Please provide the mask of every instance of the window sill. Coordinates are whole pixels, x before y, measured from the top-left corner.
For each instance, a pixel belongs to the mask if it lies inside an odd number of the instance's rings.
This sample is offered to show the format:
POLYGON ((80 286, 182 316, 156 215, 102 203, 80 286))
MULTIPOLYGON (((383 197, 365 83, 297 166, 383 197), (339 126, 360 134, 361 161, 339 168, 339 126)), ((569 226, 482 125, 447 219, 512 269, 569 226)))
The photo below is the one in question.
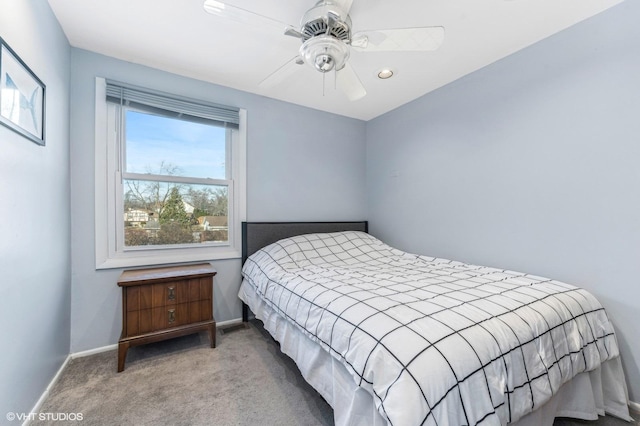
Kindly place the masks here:
POLYGON ((241 252, 230 247, 225 248, 193 249, 153 250, 137 252, 118 253, 108 258, 96 260, 96 270, 160 265, 193 262, 235 259, 241 259, 241 252))

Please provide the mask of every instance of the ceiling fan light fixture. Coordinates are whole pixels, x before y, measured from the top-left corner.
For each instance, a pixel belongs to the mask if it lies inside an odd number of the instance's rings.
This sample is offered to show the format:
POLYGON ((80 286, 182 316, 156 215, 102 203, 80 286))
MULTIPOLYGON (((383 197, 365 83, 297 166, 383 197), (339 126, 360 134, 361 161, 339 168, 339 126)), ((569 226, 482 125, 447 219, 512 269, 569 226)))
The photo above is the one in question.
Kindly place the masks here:
POLYGON ((330 71, 335 67, 335 61, 331 55, 325 54, 320 54, 315 57, 314 61, 314 65, 317 70, 323 73, 330 71))
POLYGON ((314 69, 323 73, 333 70, 339 71, 344 67, 350 55, 349 47, 343 42, 338 40, 334 37, 330 36, 316 36, 304 42, 301 47, 299 52, 305 63, 314 67, 314 69))
POLYGON ((384 80, 391 78, 394 74, 394 71, 391 69, 386 68, 388 69, 383 69, 378 72, 377 75, 378 78, 384 80))

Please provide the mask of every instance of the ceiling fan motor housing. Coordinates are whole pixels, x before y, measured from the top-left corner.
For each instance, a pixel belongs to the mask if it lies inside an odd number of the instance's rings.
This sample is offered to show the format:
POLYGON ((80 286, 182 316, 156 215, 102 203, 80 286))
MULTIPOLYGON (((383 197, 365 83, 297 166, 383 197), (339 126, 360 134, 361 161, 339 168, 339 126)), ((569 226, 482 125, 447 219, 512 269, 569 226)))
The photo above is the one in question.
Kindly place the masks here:
POLYGON ((351 20, 348 14, 342 8, 328 0, 320 0, 313 8, 306 12, 302 19, 300 32, 303 36, 303 43, 300 49, 300 54, 306 63, 311 65, 317 70, 323 73, 333 70, 339 71, 343 68, 350 55, 348 44, 351 40, 351 20))
POLYGON ((320 0, 313 8, 306 12, 301 21, 301 32, 303 35, 303 42, 309 39, 321 35, 330 35, 344 42, 350 42, 351 38, 351 20, 348 14, 339 6, 327 0, 320 0), (332 26, 329 30, 329 15, 336 19, 332 22, 332 26))

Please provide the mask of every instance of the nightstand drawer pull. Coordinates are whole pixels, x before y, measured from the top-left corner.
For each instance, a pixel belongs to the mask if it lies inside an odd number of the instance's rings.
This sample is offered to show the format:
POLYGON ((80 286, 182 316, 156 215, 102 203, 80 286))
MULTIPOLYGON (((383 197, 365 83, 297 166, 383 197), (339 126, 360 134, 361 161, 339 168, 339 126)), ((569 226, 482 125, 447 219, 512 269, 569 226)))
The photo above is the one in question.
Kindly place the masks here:
POLYGON ((168 312, 168 323, 171 324, 175 322, 175 309, 169 309, 168 312))
POLYGON ((175 287, 171 286, 173 287, 168 287, 168 300, 175 300, 175 287))

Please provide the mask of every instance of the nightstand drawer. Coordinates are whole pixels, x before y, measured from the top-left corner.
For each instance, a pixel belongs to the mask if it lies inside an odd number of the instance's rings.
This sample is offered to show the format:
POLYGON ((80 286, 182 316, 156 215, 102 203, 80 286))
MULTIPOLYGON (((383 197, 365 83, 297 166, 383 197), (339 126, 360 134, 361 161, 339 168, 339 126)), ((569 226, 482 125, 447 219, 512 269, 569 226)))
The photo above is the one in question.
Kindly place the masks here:
POLYGON ((185 299, 185 281, 175 281, 168 283, 156 284, 151 286, 151 307, 153 308, 180 303, 185 299))
POLYGON ((157 331, 169 328, 197 322, 206 321, 211 319, 212 306, 210 299, 173 305, 169 305, 151 309, 151 315, 152 331, 157 331))
POLYGON ((150 285, 144 285, 126 288, 127 312, 153 308, 195 301, 206 300, 212 300, 212 291, 211 280, 207 278, 201 278, 150 285))

